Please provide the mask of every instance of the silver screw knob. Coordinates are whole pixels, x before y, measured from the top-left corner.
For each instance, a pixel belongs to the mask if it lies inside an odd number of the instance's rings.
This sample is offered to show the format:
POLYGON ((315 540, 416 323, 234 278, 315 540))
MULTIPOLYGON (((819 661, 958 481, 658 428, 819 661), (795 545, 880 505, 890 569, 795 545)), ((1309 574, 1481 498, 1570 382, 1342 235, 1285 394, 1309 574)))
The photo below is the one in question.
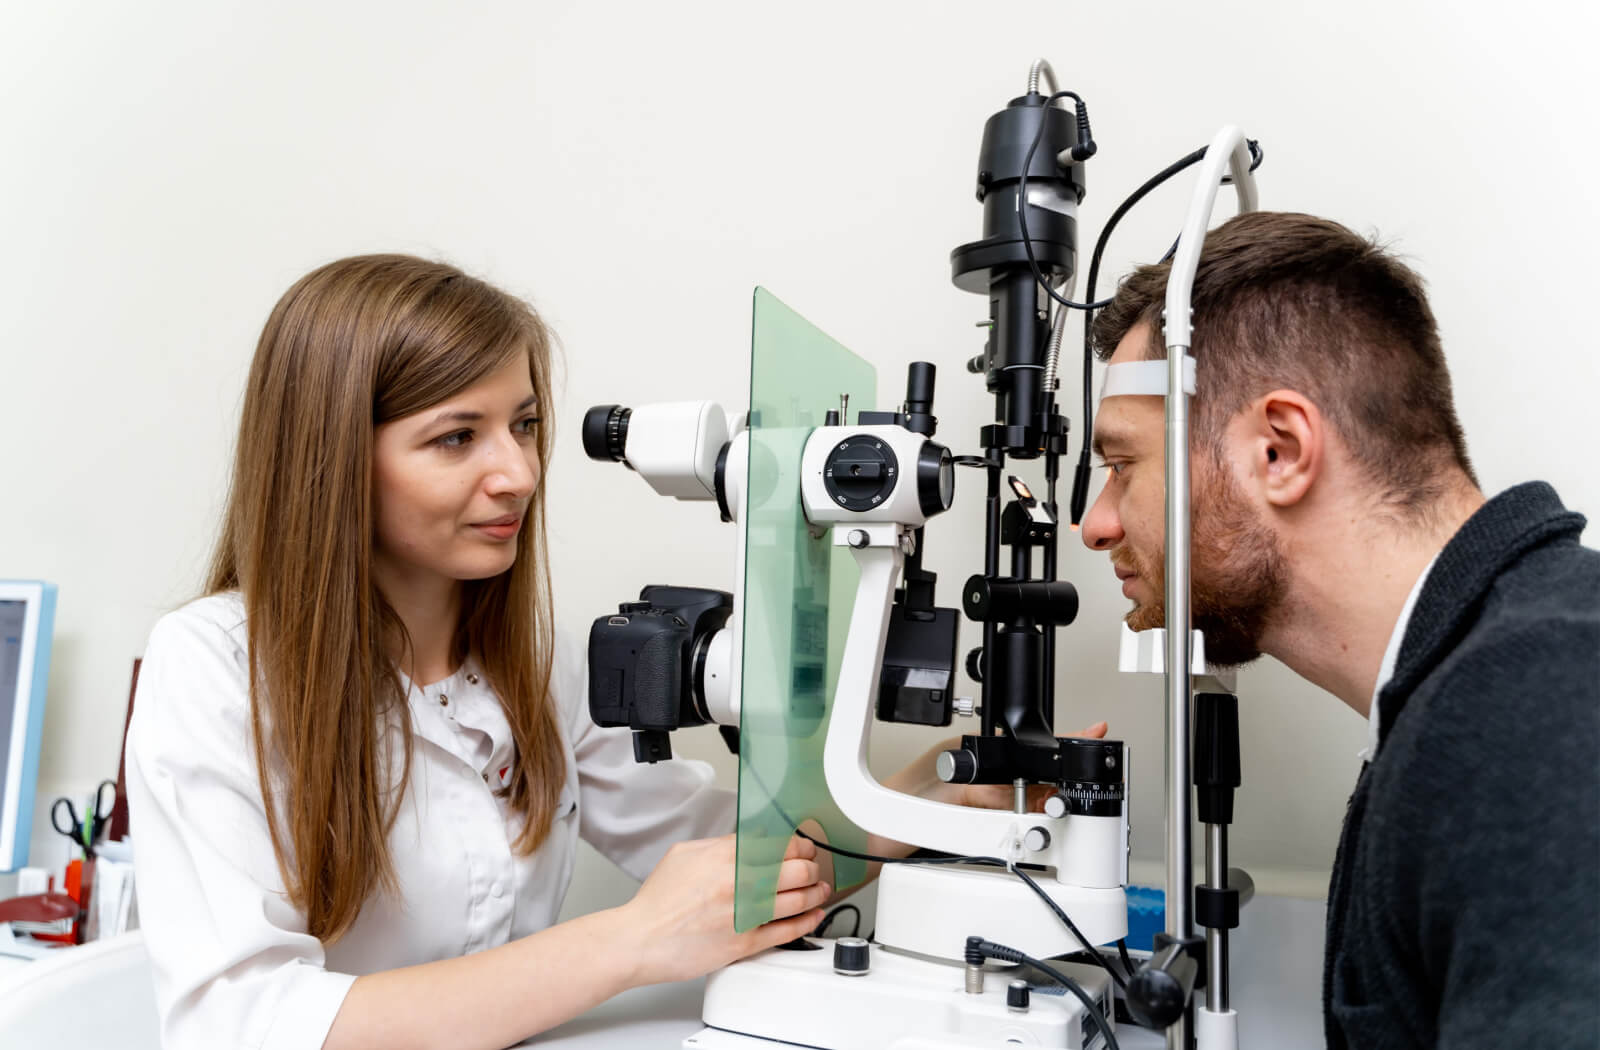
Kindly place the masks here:
POLYGON ((1059 794, 1053 794, 1046 799, 1043 810, 1046 816, 1056 819, 1064 817, 1067 812, 1066 800, 1059 794))
POLYGON ((959 697, 954 700, 954 707, 955 713, 963 717, 970 717, 974 715, 975 711, 975 706, 973 698, 969 697, 959 697))
POLYGON ((1045 851, 1050 845, 1050 834, 1045 828, 1036 826, 1027 830, 1023 837, 1023 846, 1031 852, 1039 853, 1045 851))
POLYGON ((847 540, 848 544, 853 548, 859 549, 867 547, 870 541, 870 537, 866 531, 862 529, 853 529, 848 533, 847 540))

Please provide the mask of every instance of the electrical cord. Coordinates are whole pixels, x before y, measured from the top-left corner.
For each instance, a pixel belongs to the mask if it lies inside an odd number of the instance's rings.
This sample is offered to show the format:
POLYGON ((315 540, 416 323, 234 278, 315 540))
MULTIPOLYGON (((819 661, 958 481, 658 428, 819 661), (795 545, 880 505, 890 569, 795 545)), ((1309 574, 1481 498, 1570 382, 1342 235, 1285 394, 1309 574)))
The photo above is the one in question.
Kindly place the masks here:
POLYGON ((1056 291, 1044 277, 1032 250, 1032 243, 1027 224, 1027 194, 1028 170, 1042 138, 1047 121, 1046 114, 1055 101, 1068 96, 1075 101, 1077 122, 1080 134, 1080 143, 1072 148, 1073 161, 1083 161, 1094 155, 1097 149, 1090 133, 1085 103, 1074 91, 1058 91, 1047 98, 1042 107, 1039 125, 1025 155, 1017 190, 1016 207, 1019 228, 1026 256, 1035 279, 1051 298, 1065 308, 1088 310, 1107 305, 1110 300, 1100 303, 1089 302, 1081 303, 1069 300, 1056 291))
POLYGON ((967 958, 970 963, 976 958, 979 963, 985 958, 994 958, 1009 962, 1026 964, 1046 974, 1063 986, 1080 1001, 1093 1019, 1106 1039, 1107 1050, 1121 1050, 1109 1021, 1098 1005, 1085 991, 1080 984, 1045 962, 1007 946, 988 941, 980 937, 974 936, 967 939, 967 958))
POLYGON ((1127 947, 1125 938, 1119 938, 1117 944, 1120 960, 1127 974, 1131 975, 1135 973, 1137 968, 1135 967, 1131 958, 1127 947))
POLYGON ((853 912, 855 917, 851 936, 859 936, 862 917, 861 911, 855 904, 843 903, 830 910, 812 932, 811 936, 821 937, 836 917, 846 911, 853 912))
MULTIPOLYGON (((949 855, 937 857, 920 857, 890 858, 861 853, 830 845, 817 839, 796 827, 795 834, 810 841, 820 849, 856 859, 882 863, 934 864, 972 863, 1006 868, 1022 880, 1024 884, 1045 903, 1078 942, 1082 950, 1098 962, 1118 988, 1125 991, 1126 983, 1123 977, 1115 971, 1047 892, 1028 875, 1022 867, 991 857, 949 855)), ((779 813, 790 826, 796 824, 779 808, 779 813)))
POLYGON ((1109 965, 1101 954, 1092 946, 1066 913, 1037 883, 1020 868, 1012 868, 1013 872, 1041 898, 1079 942, 1087 953, 1104 969, 1119 989, 1126 992, 1126 980, 1109 965))
MULTIPOLYGON (((1123 217, 1148 194, 1182 171, 1199 162, 1205 155, 1208 147, 1202 147, 1182 157, 1148 179, 1119 204, 1100 231, 1092 255, 1085 288, 1087 302, 1082 308, 1089 313, 1108 305, 1114 297, 1093 301, 1101 262, 1111 234, 1123 217)), ((1080 525, 1085 508, 1090 470, 1089 459, 1093 427, 1091 318, 1086 317, 1084 326, 1082 372, 1083 426, 1084 438, 1075 472, 1070 504, 1070 524, 1074 529, 1080 525)), ((1252 158, 1251 173, 1264 161, 1264 152, 1256 140, 1246 140, 1252 158)), ((1160 261, 1165 262, 1175 254, 1178 242, 1176 238, 1160 261)))

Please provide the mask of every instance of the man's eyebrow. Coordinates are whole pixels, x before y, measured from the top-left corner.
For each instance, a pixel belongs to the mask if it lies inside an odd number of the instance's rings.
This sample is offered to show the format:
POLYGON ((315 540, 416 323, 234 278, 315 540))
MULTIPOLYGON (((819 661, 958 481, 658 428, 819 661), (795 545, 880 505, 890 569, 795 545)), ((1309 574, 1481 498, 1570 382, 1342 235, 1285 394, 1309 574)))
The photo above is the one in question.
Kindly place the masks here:
MULTIPOLYGON (((478 422, 484 420, 484 414, 477 411, 457 410, 441 412, 430 421, 430 425, 435 425, 447 422, 478 422)), ((519 413, 535 404, 537 398, 537 394, 528 396, 513 409, 513 414, 519 413)))
POLYGON ((1092 449, 1095 455, 1103 458, 1106 453, 1106 446, 1112 446, 1118 448, 1124 448, 1129 442, 1129 434, 1122 429, 1113 427, 1104 429, 1097 427, 1092 442, 1092 449))

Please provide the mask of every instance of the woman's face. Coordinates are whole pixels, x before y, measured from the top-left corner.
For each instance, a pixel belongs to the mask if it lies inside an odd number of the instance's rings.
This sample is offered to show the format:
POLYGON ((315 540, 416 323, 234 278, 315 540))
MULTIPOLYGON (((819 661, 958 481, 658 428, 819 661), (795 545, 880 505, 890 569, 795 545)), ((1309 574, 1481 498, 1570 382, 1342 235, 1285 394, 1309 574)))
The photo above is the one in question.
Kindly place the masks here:
POLYGON ((541 476, 537 430, 542 406, 536 405, 527 359, 519 353, 497 370, 453 397, 421 411, 377 426, 374 445, 375 569, 378 584, 387 590, 490 577, 510 569, 516 557, 519 533, 541 476))

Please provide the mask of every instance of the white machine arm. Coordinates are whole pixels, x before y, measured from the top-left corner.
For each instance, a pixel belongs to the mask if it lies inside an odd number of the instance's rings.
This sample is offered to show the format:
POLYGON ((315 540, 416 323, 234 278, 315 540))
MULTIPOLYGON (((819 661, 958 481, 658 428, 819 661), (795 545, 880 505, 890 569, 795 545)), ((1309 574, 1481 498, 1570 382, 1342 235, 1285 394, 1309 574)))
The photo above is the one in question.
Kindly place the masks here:
POLYGON ((1122 885, 1121 822, 1113 818, 1068 816, 1053 819, 1041 813, 1020 814, 939 803, 897 792, 880 784, 868 769, 868 746, 889 618, 909 536, 902 525, 836 526, 834 543, 852 547, 861 572, 834 701, 824 759, 828 788, 842 811, 858 825, 897 840, 960 855, 980 855, 1052 866, 1058 882, 1089 887, 1116 887, 1122 885))

